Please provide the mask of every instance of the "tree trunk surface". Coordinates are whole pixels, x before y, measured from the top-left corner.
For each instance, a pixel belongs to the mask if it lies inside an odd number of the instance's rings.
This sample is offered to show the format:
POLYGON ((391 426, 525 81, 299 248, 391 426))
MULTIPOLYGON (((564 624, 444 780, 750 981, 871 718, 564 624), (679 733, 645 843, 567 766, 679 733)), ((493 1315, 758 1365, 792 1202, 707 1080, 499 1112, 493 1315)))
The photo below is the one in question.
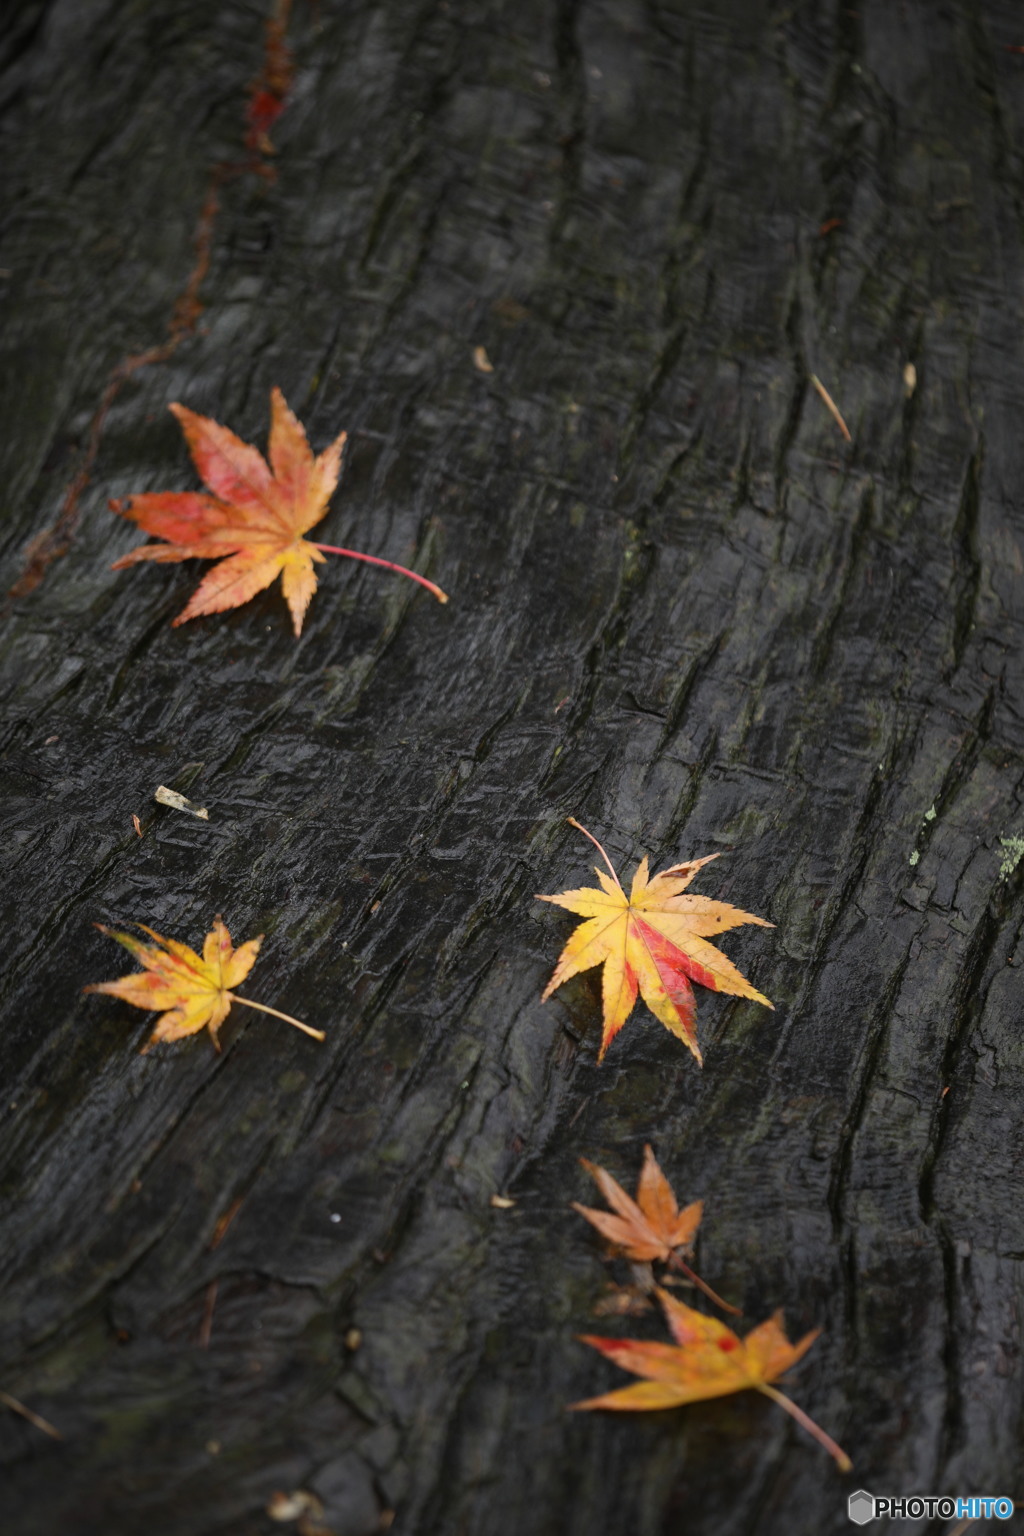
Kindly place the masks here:
POLYGON ((802 1536, 846 1531, 849 1492, 1021 1495, 1024 1081, 1020 988, 1024 831, 1024 176, 1024 19, 1010 2, 754 0, 297 0, 270 13, 262 0, 22 0, 0 22, 4 328, 4 830, 0 1388, 63 1436, 0 1407, 4 1536, 268 1536, 273 1493, 311 1492, 304 1531, 421 1536, 802 1536), (345 475, 317 537, 418 568, 451 593, 446 608, 404 578, 330 556, 298 642, 277 584, 237 611, 171 628, 206 565, 109 566, 140 540, 108 499, 199 486, 168 404, 179 400, 263 446, 276 384, 320 448, 348 429, 345 475), (824 1330, 784 1387, 854 1458, 849 1477, 779 1408, 754 1391, 649 1416, 566 1411, 629 1380, 576 1336, 665 1337, 657 1316, 594 1316, 611 1283, 631 1280, 568 1202, 599 1203, 581 1154, 633 1187, 649 1142, 682 1200, 706 1202, 693 1266, 754 1325, 782 1307, 790 1336, 824 1330), (600 1065, 600 972, 539 998, 574 920, 533 896, 587 883, 595 854, 566 817, 598 835, 621 872, 721 852, 694 887, 771 919, 722 943, 776 1009, 698 990, 703 1067, 640 1005, 600 1065), (133 963, 92 925, 143 922, 197 947, 219 911, 236 941, 267 934, 245 993, 327 1032, 325 1043, 236 1005, 216 1055, 207 1035, 139 1054, 153 1020, 83 985, 129 973, 133 963), (161 784, 208 808, 208 822, 153 801, 161 784))

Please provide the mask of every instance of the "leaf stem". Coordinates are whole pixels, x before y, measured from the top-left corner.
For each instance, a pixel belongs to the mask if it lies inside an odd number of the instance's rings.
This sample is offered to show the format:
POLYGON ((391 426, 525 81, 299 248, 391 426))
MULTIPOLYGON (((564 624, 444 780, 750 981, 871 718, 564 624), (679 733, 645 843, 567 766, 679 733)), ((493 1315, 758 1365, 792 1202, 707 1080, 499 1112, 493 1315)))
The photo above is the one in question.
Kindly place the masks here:
POLYGON ((599 841, 580 823, 573 817, 567 818, 568 823, 580 831, 596 846, 605 862, 618 888, 622 891, 622 887, 616 872, 605 850, 599 841))
POLYGON ((346 548, 316 543, 311 546, 324 553, 332 553, 379 566, 406 576, 426 588, 442 603, 448 603, 448 596, 440 587, 421 575, 395 562, 346 548))
POLYGON ((722 1298, 705 1282, 673 1251, 669 1260, 670 1267, 675 1268, 684 1275, 711 1300, 723 1310, 735 1316, 742 1316, 742 1310, 728 1303, 722 1298))
POLYGON ((236 993, 230 992, 225 995, 232 1001, 238 1002, 288 1022, 308 1035, 321 1041, 326 1038, 325 1032, 311 1027, 299 1020, 274 1008, 242 997, 236 993))
POLYGON ((757 1389, 768 1396, 787 1412, 831 1454, 843 1472, 852 1471, 852 1461, 833 1439, 787 1396, 777 1389, 767 1384, 758 1384, 757 1389))

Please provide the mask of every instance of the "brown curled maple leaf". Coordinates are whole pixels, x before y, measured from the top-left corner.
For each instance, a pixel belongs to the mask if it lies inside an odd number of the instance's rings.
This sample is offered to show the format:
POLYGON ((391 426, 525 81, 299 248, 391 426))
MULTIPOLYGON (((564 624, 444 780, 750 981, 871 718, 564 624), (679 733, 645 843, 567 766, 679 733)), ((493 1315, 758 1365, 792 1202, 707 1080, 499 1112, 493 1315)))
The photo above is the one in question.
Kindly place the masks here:
POLYGON ((109 502, 112 510, 168 543, 138 547, 113 563, 115 571, 143 561, 176 562, 193 558, 217 559, 220 563, 207 574, 174 624, 239 606, 270 585, 280 573, 297 637, 317 583, 315 563, 323 563, 324 553, 334 553, 396 571, 430 590, 442 603, 448 600, 440 588, 419 574, 387 560, 340 547, 315 543, 301 537, 323 518, 339 478, 345 431, 315 459, 303 428, 276 387, 271 391, 270 465, 255 447, 243 442, 227 428, 174 402, 170 407, 181 426, 199 474, 212 493, 145 493, 109 502))
POLYGON ((603 1031, 599 1061, 627 1019, 639 993, 654 1015, 703 1062, 696 1038, 696 1006, 691 980, 711 989, 749 998, 774 1007, 707 938, 744 923, 770 927, 772 923, 725 903, 683 893, 699 869, 720 855, 714 854, 675 865, 651 877, 646 855, 636 871, 628 898, 602 845, 574 818, 567 819, 599 849, 611 875, 595 869, 601 888, 588 887, 538 897, 587 918, 569 938, 541 1000, 546 1000, 566 979, 603 963, 603 1031))
POLYGON ((96 923, 98 930, 120 943, 137 958, 145 970, 112 981, 85 986, 84 992, 109 994, 147 1011, 162 1011, 143 1053, 159 1041, 179 1039, 207 1028, 219 1052, 218 1032, 234 1001, 284 1020, 317 1039, 324 1040, 325 1033, 267 1005, 243 998, 231 990, 247 977, 257 957, 263 934, 235 948, 219 914, 204 942, 202 957, 180 941, 165 938, 142 924, 136 924, 154 943, 147 944, 130 935, 96 923))
POLYGON ((572 1201, 573 1208, 629 1259, 639 1262, 659 1261, 677 1269, 719 1306, 729 1313, 741 1315, 740 1310, 721 1299, 684 1261, 681 1252, 689 1252, 702 1217, 703 1202, 698 1200, 680 1211, 672 1188, 656 1160, 651 1147, 647 1144, 635 1202, 607 1171, 581 1157, 580 1163, 593 1178, 614 1214, 597 1210, 572 1201))
POLYGON ((786 1395, 771 1385, 801 1359, 821 1332, 814 1329, 793 1345, 787 1340, 780 1310, 741 1339, 722 1322, 695 1311, 659 1288, 658 1295, 675 1344, 585 1336, 580 1338, 624 1369, 644 1379, 623 1388, 571 1405, 578 1410, 605 1409, 636 1411, 664 1409, 731 1394, 745 1389, 756 1389, 780 1405, 827 1449, 843 1471, 851 1471, 852 1463, 844 1451, 786 1395))

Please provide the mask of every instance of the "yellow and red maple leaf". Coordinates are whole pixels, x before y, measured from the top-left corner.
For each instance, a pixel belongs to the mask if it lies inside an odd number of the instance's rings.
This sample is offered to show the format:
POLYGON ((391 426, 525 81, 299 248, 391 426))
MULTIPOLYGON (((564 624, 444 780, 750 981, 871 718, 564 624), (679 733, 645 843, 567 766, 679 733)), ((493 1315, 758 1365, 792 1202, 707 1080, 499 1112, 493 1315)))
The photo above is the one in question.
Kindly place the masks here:
POLYGON ((821 1332, 813 1329, 794 1344, 787 1339, 780 1310, 742 1338, 718 1320, 701 1314, 659 1288, 657 1294, 675 1343, 581 1336, 583 1341, 641 1380, 627 1386, 572 1405, 577 1410, 607 1409, 623 1411, 646 1411, 670 1408, 750 1389, 759 1390, 785 1409, 828 1450, 843 1471, 851 1470, 851 1461, 843 1450, 789 1398, 771 1385, 801 1359, 821 1332))
POLYGON ((239 606, 270 585, 280 575, 297 637, 318 582, 314 565, 323 562, 325 553, 335 553, 399 572, 426 587, 442 602, 448 601, 442 590, 419 574, 381 558, 307 540, 302 536, 323 518, 338 481, 346 435, 343 431, 319 456, 313 457, 305 432, 278 388, 271 391, 270 462, 226 427, 175 402, 170 407, 181 426, 199 474, 212 493, 145 493, 110 502, 111 509, 167 543, 140 546, 113 563, 114 570, 145 561, 176 562, 193 558, 215 559, 220 562, 207 574, 174 624, 239 606))
POLYGON ((111 995, 147 1011, 162 1013, 144 1051, 159 1042, 177 1040, 207 1028, 219 1051, 218 1032, 235 1001, 285 1020, 316 1039, 324 1040, 324 1033, 264 1004, 241 998, 232 990, 246 978, 256 961, 263 934, 235 948, 219 914, 204 942, 202 956, 183 943, 164 937, 142 924, 135 925, 153 941, 147 944, 129 934, 96 923, 98 930, 129 949, 144 969, 114 981, 88 985, 83 991, 111 995))
POLYGON ((723 902, 684 893, 699 869, 720 855, 714 854, 681 863, 651 876, 646 855, 634 876, 628 897, 603 847, 577 820, 568 820, 598 847, 611 875, 596 867, 600 888, 584 887, 538 898, 558 905, 586 919, 573 933, 542 996, 542 1002, 573 975, 603 964, 603 1031, 599 1060, 628 1018, 639 993, 654 1015, 702 1061, 696 1035, 696 1004, 691 981, 717 991, 753 999, 772 1009, 771 1001, 749 983, 730 960, 707 939, 743 923, 771 927, 768 921, 723 902))

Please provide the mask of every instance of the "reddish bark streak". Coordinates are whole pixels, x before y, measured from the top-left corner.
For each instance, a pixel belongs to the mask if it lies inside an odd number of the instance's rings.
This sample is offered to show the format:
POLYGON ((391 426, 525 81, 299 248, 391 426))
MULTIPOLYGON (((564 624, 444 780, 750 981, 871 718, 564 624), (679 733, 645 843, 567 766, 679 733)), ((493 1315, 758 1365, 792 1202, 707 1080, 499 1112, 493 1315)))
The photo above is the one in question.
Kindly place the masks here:
POLYGON ((268 132, 282 112, 293 78, 293 62, 285 40, 293 0, 277 0, 274 9, 266 24, 263 68, 260 75, 252 84, 246 116, 247 123, 246 146, 251 153, 266 155, 275 153, 268 132))
POLYGON ((207 1288, 204 1311, 198 1338, 199 1346, 204 1349, 209 1348, 214 1313, 219 1285, 218 1279, 214 1279, 209 1284, 207 1288))
POLYGON ((239 1196, 218 1221, 209 1244, 210 1251, 215 1251, 220 1244, 243 1203, 244 1196, 239 1196))
POLYGON ((293 76, 293 62, 285 40, 293 0, 274 0, 273 9, 265 25, 263 69, 249 87, 246 111, 245 159, 238 162, 219 162, 212 167, 193 242, 194 259, 184 287, 173 306, 165 342, 123 359, 112 371, 91 420, 79 466, 67 488, 55 524, 30 540, 24 552, 25 566, 7 594, 12 600, 27 595, 39 585, 51 563, 67 553, 77 528, 81 498, 91 480, 110 410, 125 383, 144 367, 171 359, 184 340, 194 334, 204 307, 199 294, 210 268, 215 225, 220 209, 220 189, 228 182, 249 173, 273 179, 274 171, 265 158, 275 153, 268 131, 282 113, 293 76))

